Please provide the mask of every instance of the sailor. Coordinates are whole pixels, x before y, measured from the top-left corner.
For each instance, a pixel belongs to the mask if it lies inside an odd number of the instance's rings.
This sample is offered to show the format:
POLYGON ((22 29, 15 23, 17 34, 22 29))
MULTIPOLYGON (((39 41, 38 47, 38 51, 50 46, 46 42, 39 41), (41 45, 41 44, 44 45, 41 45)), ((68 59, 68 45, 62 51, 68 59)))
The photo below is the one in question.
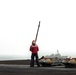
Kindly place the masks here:
POLYGON ((37 67, 40 67, 38 58, 38 54, 39 48, 34 39, 32 42, 32 45, 30 47, 31 54, 31 58, 30 67, 34 67, 34 58, 35 56, 36 60, 37 67))

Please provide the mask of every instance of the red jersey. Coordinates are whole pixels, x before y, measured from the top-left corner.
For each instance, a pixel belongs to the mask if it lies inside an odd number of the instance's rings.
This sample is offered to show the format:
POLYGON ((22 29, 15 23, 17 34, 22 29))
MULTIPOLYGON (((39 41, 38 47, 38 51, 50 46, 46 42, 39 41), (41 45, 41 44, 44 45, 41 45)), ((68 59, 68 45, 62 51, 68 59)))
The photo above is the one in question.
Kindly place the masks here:
POLYGON ((37 45, 35 46, 31 45, 30 47, 30 51, 33 53, 38 53, 39 49, 37 45))

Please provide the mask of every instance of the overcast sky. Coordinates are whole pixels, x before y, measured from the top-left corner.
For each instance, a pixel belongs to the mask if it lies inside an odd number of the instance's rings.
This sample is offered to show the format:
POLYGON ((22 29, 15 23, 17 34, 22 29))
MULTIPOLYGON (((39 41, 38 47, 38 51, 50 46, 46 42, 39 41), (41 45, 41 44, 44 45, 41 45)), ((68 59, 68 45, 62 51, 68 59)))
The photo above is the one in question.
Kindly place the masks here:
POLYGON ((31 52, 29 50, 30 44, 31 46, 31 41, 35 39, 35 37, 39 21, 41 21, 41 25, 40 27, 39 34, 37 42, 38 45, 40 50, 39 53, 39 57, 44 56, 42 55, 47 55, 56 54, 56 53, 58 49, 61 55, 65 55, 73 57, 76 57, 76 0, 0 0, 0 56, 17 56, 25 58, 25 59, 30 58, 31 52))

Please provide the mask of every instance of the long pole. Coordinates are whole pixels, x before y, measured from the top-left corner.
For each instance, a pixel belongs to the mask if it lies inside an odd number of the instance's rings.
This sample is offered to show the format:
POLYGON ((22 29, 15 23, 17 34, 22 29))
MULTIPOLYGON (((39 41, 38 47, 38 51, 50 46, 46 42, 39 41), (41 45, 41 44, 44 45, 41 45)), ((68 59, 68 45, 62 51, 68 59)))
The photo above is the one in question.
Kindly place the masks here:
POLYGON ((40 26, 40 20, 39 23, 36 35, 35 39, 35 43, 37 40, 38 34, 40 26))

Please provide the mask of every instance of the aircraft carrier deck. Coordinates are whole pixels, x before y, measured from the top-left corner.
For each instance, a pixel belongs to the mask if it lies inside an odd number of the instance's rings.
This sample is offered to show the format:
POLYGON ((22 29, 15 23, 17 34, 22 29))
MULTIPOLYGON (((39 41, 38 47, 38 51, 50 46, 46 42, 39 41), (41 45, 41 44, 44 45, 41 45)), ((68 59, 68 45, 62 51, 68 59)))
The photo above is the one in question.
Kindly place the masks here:
POLYGON ((64 66, 60 66, 46 67, 38 67, 34 66, 36 67, 31 67, 28 65, 12 65, 4 64, 0 64, 0 75, 76 75, 76 68, 65 68, 64 66))

